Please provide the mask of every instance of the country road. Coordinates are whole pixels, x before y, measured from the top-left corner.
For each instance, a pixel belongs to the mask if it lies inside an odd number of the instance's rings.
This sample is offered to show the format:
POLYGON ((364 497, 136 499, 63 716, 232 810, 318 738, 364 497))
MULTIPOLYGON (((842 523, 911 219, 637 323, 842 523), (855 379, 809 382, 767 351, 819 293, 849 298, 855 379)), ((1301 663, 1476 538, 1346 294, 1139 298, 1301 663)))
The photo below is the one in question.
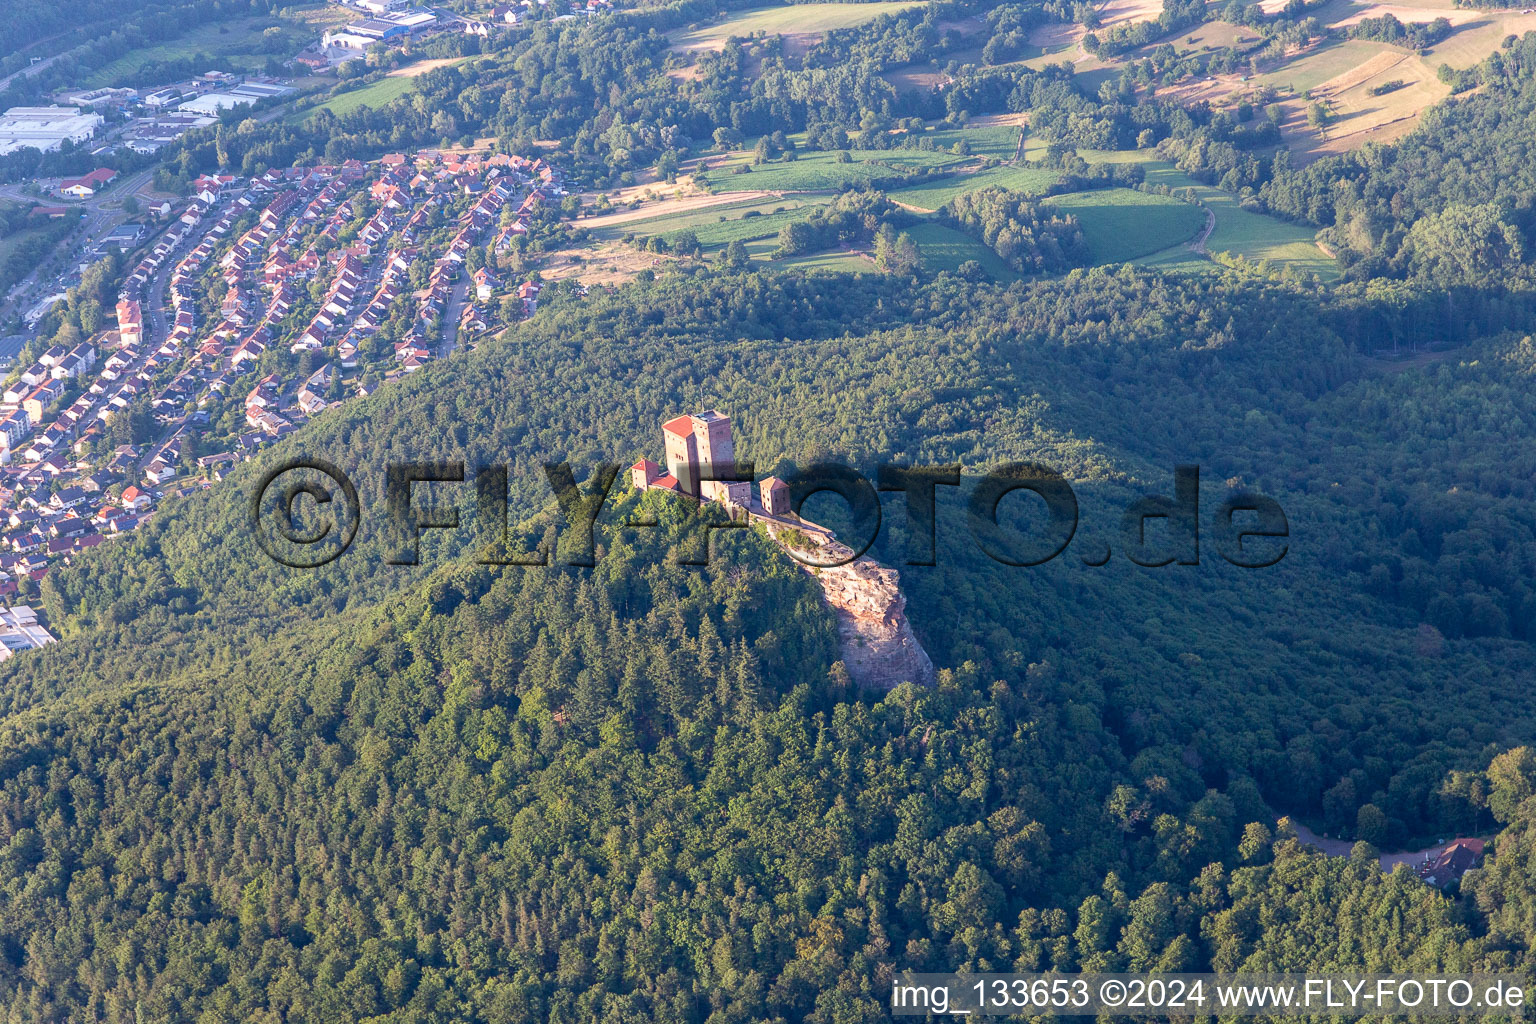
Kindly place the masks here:
POLYGON ((34 73, 44 70, 62 57, 64 54, 57 54, 42 59, 0 79, 0 90, 7 89, 16 78, 27 77, 34 73))
MULTIPOLYGON (((1355 841, 1323 838, 1304 825, 1293 821, 1292 826, 1301 845, 1317 850, 1329 856, 1349 857, 1355 841)), ((1380 867, 1385 872, 1391 872, 1398 863, 1407 864, 1411 870, 1427 860, 1437 856, 1454 840, 1448 840, 1423 849, 1380 854, 1380 867)))
MULTIPOLYGON (((67 206, 74 213, 84 212, 85 216, 80 223, 78 241, 71 249, 72 253, 82 252, 96 242, 98 238, 117 224, 127 220, 128 216, 119 208, 108 208, 108 204, 117 204, 126 196, 134 194, 152 178, 153 170, 143 170, 113 183, 104 191, 83 202, 67 206)), ((4 296, 0 298, 0 315, 8 316, 20 312, 28 302, 28 293, 36 287, 40 268, 36 268, 20 281, 4 296)), ((11 199, 29 204, 39 202, 36 198, 26 195, 18 185, 0 186, 0 198, 11 199)))
POLYGON ((1213 210, 1201 204, 1206 214, 1206 222, 1204 228, 1190 244, 1190 250, 1203 255, 1207 253, 1207 242, 1216 224, 1216 218, 1213 210))

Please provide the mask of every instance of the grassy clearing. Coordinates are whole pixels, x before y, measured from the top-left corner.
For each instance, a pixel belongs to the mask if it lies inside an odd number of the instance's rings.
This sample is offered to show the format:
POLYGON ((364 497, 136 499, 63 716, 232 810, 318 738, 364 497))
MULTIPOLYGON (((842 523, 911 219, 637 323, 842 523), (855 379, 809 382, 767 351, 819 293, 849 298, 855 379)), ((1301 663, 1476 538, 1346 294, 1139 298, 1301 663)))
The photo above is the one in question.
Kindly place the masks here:
POLYGON ((1015 156, 1022 128, 1016 125, 997 124, 930 130, 921 136, 946 151, 959 142, 965 142, 972 155, 1002 159, 1011 159, 1015 156))
POLYGON ((932 272, 957 270, 963 262, 972 261, 979 263, 987 274, 995 280, 1005 282, 1016 279, 1018 275, 1012 271, 994 251, 960 230, 932 221, 927 221, 906 229, 918 245, 924 269, 932 272))
POLYGON ((772 267, 783 270, 797 269, 816 272, 867 273, 875 272, 873 263, 861 255, 841 250, 835 250, 826 252, 785 258, 771 261, 772 267))
POLYGON ((1128 262, 1191 240, 1205 223, 1206 213, 1193 205, 1168 197, 1149 194, 1124 187, 1049 197, 1046 203, 1077 216, 1097 265, 1128 262))
POLYGON ((1048 145, 1047 141, 1036 135, 1026 135, 1022 151, 1022 156, 1025 161, 1039 162, 1043 161, 1047 155, 1048 145))
POLYGON ((321 109, 326 109, 337 115, 347 114, 364 106, 379 109, 394 100, 411 92, 415 87, 415 79, 410 77, 386 77, 360 88, 340 94, 304 112, 306 117, 321 109))
MULTIPOLYGON (((1223 21, 1211 21, 1166 39, 1180 54, 1218 49, 1231 46, 1246 45, 1257 41, 1261 36, 1254 30, 1223 21)), ((1151 50, 1166 40, 1160 40, 1146 49, 1151 50)))
POLYGON ((387 73, 387 77, 410 78, 415 78, 425 74, 430 71, 445 67, 455 66, 470 60, 469 56, 457 57, 425 59, 392 70, 387 73))
POLYGON ((750 257, 755 260, 766 261, 771 260, 774 253, 778 248, 776 238, 760 238, 747 241, 745 247, 750 257))
POLYGON ((1079 53, 1076 42, 1057 42, 1042 46, 1031 44, 1026 52, 1027 56, 1019 62, 1024 67, 1039 71, 1053 64, 1064 63, 1072 64, 1079 53))
POLYGON ((1257 264, 1268 264, 1277 268, 1288 268, 1301 274, 1315 274, 1327 281, 1339 276, 1336 263, 1321 252, 1314 243, 1315 230, 1307 226, 1290 223, 1268 215, 1242 209, 1235 197, 1218 189, 1200 184, 1167 163, 1153 162, 1147 165, 1147 181, 1179 188, 1189 188, 1216 216, 1216 226, 1205 246, 1210 253, 1227 252, 1257 264))
POLYGON ((942 85, 946 75, 931 61, 903 66, 887 70, 881 76, 899 92, 927 90, 942 85))
POLYGON ((1302 94, 1359 66, 1389 48, 1386 44, 1363 40, 1348 40, 1329 43, 1310 53, 1289 61, 1281 68, 1261 75, 1255 80, 1257 84, 1292 89, 1298 94, 1302 94))
POLYGON ((776 238, 781 229, 787 224, 806 219, 809 215, 811 207, 801 207, 766 213, 760 216, 739 218, 702 226, 693 229, 701 244, 708 249, 722 247, 732 241, 745 241, 764 238, 776 238))
POLYGON ((909 0, 893 2, 847 3, 818 3, 775 5, 741 12, 721 22, 672 34, 672 47, 680 49, 720 49, 730 36, 745 37, 760 31, 768 34, 792 35, 821 34, 830 30, 858 25, 884 14, 894 13, 922 4, 909 0))
MULTIPOLYGON (((732 241, 747 241, 767 238, 776 239, 780 230, 789 223, 806 219, 817 204, 803 204, 799 206, 755 216, 744 216, 722 222, 704 224, 693 228, 697 238, 706 250, 721 248, 732 241)), ((675 229, 667 233, 668 239, 674 238, 680 229, 675 229)))
POLYGON ((175 61, 199 54, 212 58, 225 58, 236 68, 244 70, 260 70, 271 56, 289 57, 313 39, 314 30, 277 17, 257 16, 236 19, 194 28, 170 40, 132 50, 86 75, 80 82, 82 87, 93 88, 117 85, 149 63, 175 61), (278 29, 278 42, 269 45, 263 34, 270 28, 278 29))
POLYGON ((749 189, 791 192, 838 190, 854 184, 868 183, 902 173, 902 169, 921 171, 967 163, 971 158, 914 149, 851 151, 852 163, 837 163, 837 153, 809 151, 800 153, 794 161, 779 160, 752 167, 750 155, 734 158, 708 170, 709 188, 716 193, 749 189), (749 173, 732 173, 735 167, 750 167, 749 173))
POLYGON ((720 225, 722 216, 727 223, 734 223, 745 217, 748 226, 779 211, 794 211, 823 204, 827 200, 820 197, 796 198, 771 197, 750 199, 626 222, 591 229, 593 237, 604 239, 616 239, 628 233, 644 235, 671 234, 686 228, 695 228, 703 241, 704 230, 720 225), (758 216, 750 216, 754 211, 758 216))
POLYGON ((1060 178, 1060 172, 1041 168, 1009 166, 1005 165, 965 175, 958 175, 891 191, 889 195, 893 200, 920 210, 931 211, 936 210, 958 196, 994 185, 1025 192, 1040 192, 1060 178))

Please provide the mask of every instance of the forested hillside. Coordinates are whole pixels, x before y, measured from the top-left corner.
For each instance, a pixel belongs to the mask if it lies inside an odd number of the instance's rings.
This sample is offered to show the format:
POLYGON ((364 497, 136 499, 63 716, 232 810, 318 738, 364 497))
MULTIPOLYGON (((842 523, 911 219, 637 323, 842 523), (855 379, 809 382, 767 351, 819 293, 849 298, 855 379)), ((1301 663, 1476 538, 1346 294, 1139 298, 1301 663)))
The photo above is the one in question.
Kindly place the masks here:
MULTIPOLYGON (((312 59, 297 86, 111 166, 179 211, 213 172, 243 179, 204 204, 236 204, 181 283, 189 236, 120 313, 113 292, 165 230, 81 273, 28 338, 10 386, 54 342, 72 347, 142 315, 144 378, 83 451, 189 431, 147 521, 18 574, 58 642, 0 660, 0 1020, 14 1022, 861 1024, 885 1019, 895 971, 1518 971, 1536 979, 1536 284, 1536 34, 1469 43, 1470 22, 1345 16, 1318 4, 1168 4, 1133 18, 1113 5, 936 0, 795 34, 729 26, 797 23, 779 7, 734 0, 517 12, 459 2, 439 33, 382 40, 337 70, 312 59), (710 532, 674 494, 634 494, 623 466, 663 456, 662 423, 714 407, 760 479, 820 464, 961 466, 961 485, 939 487, 935 564, 908 564, 907 503, 889 492, 871 558, 900 572, 903 614, 937 672, 934 685, 860 691, 819 581, 758 529, 710 532), (279 565, 257 542, 251 502, 264 475, 301 457, 334 463, 357 485, 363 516, 351 550, 315 570, 279 565), (1026 568, 984 554, 966 512, 986 472, 1020 461, 1059 470, 1078 500, 1075 534, 1057 558, 1026 568), (465 482, 417 486, 416 507, 457 511, 459 527, 423 531, 420 564, 400 564, 385 488, 391 466, 462 462, 465 482), (1405 114, 1390 145, 1327 139, 1329 81, 1396 104, 1407 93, 1450 99, 1405 114), (1488 836, 1488 861, 1445 889, 1379 867, 1382 851, 1422 851, 1451 836, 1488 836), (567 463, 581 487, 619 466, 586 566, 551 486, 548 463, 567 463), (1239 566, 1219 511, 1239 494, 1267 496, 1284 512, 1285 535, 1248 537, 1271 565, 1239 566), (1198 466, 1198 530, 1123 517, 1198 466), (185 289, 198 375, 156 361, 169 288, 185 289), (505 466, 509 533, 477 503, 476 476, 505 466), (306 191, 268 170, 324 164, 356 191, 306 191), (300 343, 340 292, 387 296, 300 343), (287 310, 252 344, 244 293, 287 310), (1293 59, 1314 85, 1284 93, 1273 77, 1293 59), (505 547, 548 555, 548 566, 492 564, 505 547), (1301 842, 1301 825, 1338 843, 1331 858, 1301 842), (1380 82, 1356 71, 1390 46, 1380 82)), ((220 0, 51 8, 0 1, 13 24, 0 75, 31 65, 30 45, 53 38, 58 60, 7 86, 16 103, 43 100, 131 53, 122 81, 142 86, 207 70, 174 39, 241 21, 259 72, 360 12, 220 0)), ((30 210, 38 187, 6 214, 6 277, 24 277, 34 248, 64 235, 30 210)), ((106 136, 48 154, 21 148, 0 160, 7 182, 94 166, 106 136)), ((123 182, 68 221, 151 217, 123 182)), ((1024 493, 997 504, 1005 531, 1039 541, 1046 517, 1024 493)), ((89 402, 50 438, 61 456, 98 418, 89 402)), ((65 480, 32 481, 13 504, 64 504, 65 480)), ((847 531, 847 510, 820 494, 805 517, 847 531)), ((108 487, 146 482, 147 448, 108 487)))
POLYGON ((1458 96, 1426 112, 1416 131, 1392 146, 1369 144, 1354 152, 1321 160, 1302 169, 1291 169, 1283 153, 1268 162, 1225 145, 1171 145, 1183 165, 1218 176, 1227 187, 1257 186, 1257 199, 1279 214, 1329 228, 1325 235, 1360 280, 1381 276, 1408 277, 1441 285, 1507 283, 1528 273, 1528 239, 1532 230, 1530 138, 1536 102, 1536 33, 1507 39, 1503 48, 1475 67, 1448 75, 1458 96))
MULTIPOLYGON (((1526 879, 1500 862, 1469 915, 1417 880, 1304 851, 1274 830, 1281 813, 1390 845, 1536 819, 1522 804, 1536 771, 1497 753, 1529 741, 1530 497, 1517 488, 1456 487, 1482 466, 1488 480, 1526 479, 1536 347, 1519 333, 1492 334, 1438 365, 1384 374, 1355 350, 1338 325, 1371 309, 1300 287, 1154 277, 1126 269, 994 290, 943 275, 928 286, 877 278, 701 274, 552 302, 507 337, 329 414, 216 489, 169 506, 147 530, 46 578, 44 602, 66 641, 4 665, 0 981, 13 1019, 660 1020, 879 1020, 891 969, 1444 967, 1524 963, 1526 879), (912 623, 941 671, 935 690, 853 693, 813 583, 778 550, 750 534, 719 538, 707 570, 669 565, 688 528, 662 497, 657 529, 626 528, 638 501, 616 494, 604 515, 595 569, 476 566, 472 500, 460 535, 424 538, 421 567, 383 566, 382 467, 394 459, 507 462, 519 537, 538 544, 556 521, 540 461, 623 462, 654 451, 664 415, 704 404, 732 410, 742 455, 769 473, 816 460, 961 462, 970 477, 1003 460, 1038 458, 1076 480, 1083 524, 1066 557, 1036 569, 1007 568, 978 553, 944 492, 938 567, 903 569, 912 623), (1169 493, 1176 462, 1201 463, 1203 509, 1239 485, 1276 497, 1291 520, 1290 554, 1272 570, 1236 570, 1208 549, 1200 566, 1083 565, 1119 538, 1117 512, 1141 493, 1169 493), (265 560, 249 535, 247 491, 263 469, 301 451, 355 472, 367 513, 356 547, 325 569, 295 572, 265 560), (1328 921, 1326 937, 1265 924, 1275 914, 1328 921), (1441 457, 1476 439, 1478 462, 1441 457)), ((901 565, 903 530, 894 504, 880 558, 901 565)))

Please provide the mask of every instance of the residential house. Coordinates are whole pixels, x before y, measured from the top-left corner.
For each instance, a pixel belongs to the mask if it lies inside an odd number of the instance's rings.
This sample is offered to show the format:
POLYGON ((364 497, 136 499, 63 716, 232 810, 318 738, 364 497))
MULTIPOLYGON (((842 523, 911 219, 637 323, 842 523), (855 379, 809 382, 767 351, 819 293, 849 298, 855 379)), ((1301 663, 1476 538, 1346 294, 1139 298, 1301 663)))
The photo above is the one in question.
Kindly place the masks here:
POLYGON ((152 497, 146 492, 135 486, 131 485, 122 492, 121 499, 123 508, 133 512, 139 512, 148 508, 152 503, 152 497))

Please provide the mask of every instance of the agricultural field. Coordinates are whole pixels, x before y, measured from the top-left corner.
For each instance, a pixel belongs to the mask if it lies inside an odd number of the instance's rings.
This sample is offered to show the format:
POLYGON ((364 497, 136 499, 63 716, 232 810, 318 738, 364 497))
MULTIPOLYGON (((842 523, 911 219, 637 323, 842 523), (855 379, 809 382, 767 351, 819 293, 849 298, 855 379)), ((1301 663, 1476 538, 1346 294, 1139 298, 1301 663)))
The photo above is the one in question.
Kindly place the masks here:
MULTIPOLYGON (((959 195, 994 186, 1042 195, 1061 176, 1057 169, 1011 162, 1025 128, 1016 116, 958 128, 931 129, 926 135, 939 149, 853 150, 850 163, 839 163, 836 153, 800 150, 797 159, 753 166, 747 149, 709 158, 701 188, 681 185, 667 198, 641 191, 641 206, 616 209, 579 220, 600 243, 613 243, 627 236, 674 238, 691 229, 707 254, 741 240, 755 259, 770 260, 782 226, 803 218, 843 188, 889 177, 898 167, 947 169, 945 177, 885 189, 892 200, 919 214, 932 214, 959 195), (963 139, 972 154, 961 156, 948 151, 963 139), (1008 161, 981 167, 982 158, 1008 161), (751 166, 749 173, 731 173, 740 166, 751 166)), ((1197 182, 1158 159, 1151 150, 1080 151, 1088 163, 1141 163, 1150 183, 1191 190, 1203 205, 1126 188, 1094 190, 1051 197, 1045 201, 1079 217, 1097 265, 1133 262, 1166 270, 1213 270, 1208 253, 1226 253, 1253 263, 1331 279, 1338 276, 1334 261, 1317 248, 1312 229, 1240 207, 1235 196, 1197 182), (1217 218, 1205 252, 1189 248, 1204 226, 1207 209, 1217 218)), ((911 227, 928 269, 949 271, 974 258, 995 279, 1013 276, 990 249, 933 219, 911 227)), ((843 253, 772 262, 774 266, 867 267, 843 253)), ((1044 141, 1025 135, 1022 151, 1027 159, 1044 156, 1044 141)))
MULTIPOLYGON (((1443 17, 1454 26, 1450 36, 1421 53, 1384 42, 1334 37, 1260 69, 1254 76, 1236 73, 1188 79, 1163 89, 1162 95, 1177 102, 1229 106, 1265 87, 1278 91, 1285 114, 1281 127, 1295 165, 1304 165, 1322 156, 1349 151, 1369 142, 1390 142, 1412 131, 1425 109, 1445 99, 1449 91, 1435 72, 1444 63, 1456 69, 1470 67, 1499 49, 1505 38, 1536 30, 1536 10, 1516 8, 1487 10, 1456 6, 1443 0, 1402 0, 1390 4, 1366 0, 1330 0, 1308 12, 1338 34, 1363 20, 1390 14, 1405 24, 1424 23, 1443 17), (1322 99, 1336 118, 1323 132, 1307 126, 1306 112, 1309 99, 1322 99), (1370 89, 1392 81, 1403 85, 1376 96, 1370 89)), ((1209 51, 1231 45, 1242 46, 1259 38, 1253 30, 1215 20, 1162 38, 1129 55, 1101 60, 1090 56, 1077 45, 1082 35, 1082 26, 1046 25, 1037 30, 1032 40, 1047 47, 1070 48, 1080 86, 1091 93, 1102 80, 1118 74, 1128 61, 1148 56, 1158 47, 1169 44, 1182 53, 1209 51)), ((1284 6, 1285 0, 1262 0, 1261 7, 1271 12, 1284 6)), ((1045 62, 1038 59, 1024 62, 1037 67, 1045 62)))
MULTIPOLYGON (((1079 45, 1086 32, 1081 24, 1048 23, 1035 29, 1028 41, 1041 52, 1023 63, 1029 67, 1062 60, 1092 59, 1079 45)), ((1100 20, 1100 31, 1112 28, 1156 19, 1162 13, 1162 0, 1106 0, 1095 4, 1100 20)))
POLYGON ((1217 269, 1216 265, 1203 254, 1195 251, 1189 245, 1179 244, 1152 254, 1132 260, 1133 264, 1161 273, 1198 274, 1213 274, 1217 269))
POLYGON ((958 175, 889 191, 890 199, 920 211, 935 211, 958 196, 987 187, 997 186, 1024 192, 1040 192, 1060 178, 1060 171, 1043 168, 1002 165, 970 174, 958 175))
POLYGON ((1253 81, 1259 85, 1268 85, 1300 95, 1351 72, 1387 51, 1402 55, 1408 51, 1381 43, 1363 40, 1342 40, 1326 44, 1287 63, 1278 69, 1258 75, 1253 81))
POLYGON ((326 109, 337 115, 349 113, 365 106, 377 109, 415 89, 414 78, 402 76, 387 76, 361 88, 342 93, 304 112, 302 116, 306 117, 321 109, 326 109))
POLYGON ((750 154, 737 155, 711 167, 708 172, 708 187, 715 192, 741 191, 745 189, 787 192, 837 190, 856 184, 867 184, 900 174, 903 170, 918 171, 952 167, 974 162, 974 158, 917 149, 851 151, 852 163, 839 163, 837 153, 812 151, 800 152, 795 160, 787 161, 780 159, 752 167, 750 154), (749 167, 746 173, 735 173, 735 168, 749 167))
POLYGON ((1291 223, 1266 214, 1242 209, 1236 197, 1219 189, 1203 185, 1166 163, 1154 161, 1147 164, 1147 181, 1190 190, 1215 216, 1215 227, 1206 242, 1206 251, 1213 254, 1225 252, 1255 264, 1287 269, 1304 275, 1315 274, 1326 281, 1337 278, 1338 270, 1335 261, 1324 254, 1315 243, 1315 228, 1291 223))
POLYGON ((824 204, 825 197, 794 197, 762 196, 752 192, 740 200, 701 206, 688 206, 678 203, 675 210, 639 218, 619 219, 614 215, 604 215, 589 221, 578 221, 578 226, 585 226, 597 238, 618 238, 625 234, 652 235, 658 234, 667 235, 689 228, 696 230, 702 242, 706 235, 729 230, 725 225, 741 222, 747 234, 731 234, 720 239, 722 244, 735 238, 755 237, 757 232, 753 226, 773 215, 791 212, 824 204))
MULTIPOLYGON (((1314 244, 1315 229, 1291 223, 1263 213, 1242 209, 1235 195, 1200 183, 1148 151, 1136 150, 1111 151, 1081 150, 1077 154, 1090 163, 1142 163, 1146 170, 1146 182, 1191 191, 1216 217, 1215 227, 1205 246, 1210 253, 1229 252, 1256 263, 1264 262, 1330 280, 1338 276, 1337 265, 1314 244)), ((1169 261, 1156 259, 1172 242, 1137 255, 1120 258, 1161 266, 1169 261)), ((1180 244, 1180 253, 1167 254, 1180 264, 1203 259, 1180 244)), ((1144 200, 1160 199, 1166 202, 1178 202, 1130 190, 1116 190, 1112 192, 1130 192, 1144 200)), ((1034 138, 1026 140, 1025 153, 1044 149, 1034 138)), ((1076 194, 1083 197, 1103 196, 1103 191, 1076 194)), ((1061 206, 1065 197, 1052 197, 1050 202, 1061 206)))
POLYGON ((1353 149, 1364 141, 1390 141, 1412 129, 1422 111, 1446 98, 1451 91, 1424 59, 1411 53, 1384 51, 1357 67, 1312 89, 1311 97, 1326 103, 1335 120, 1320 131, 1306 124, 1305 105, 1299 101, 1285 105, 1289 115, 1282 127, 1287 144, 1297 156, 1297 163, 1305 163, 1318 156, 1353 149), (1400 83, 1382 95, 1373 95, 1372 89, 1388 83, 1400 83))
POLYGON ((355 90, 339 94, 325 102, 299 112, 294 117, 299 120, 309 117, 316 111, 323 108, 337 114, 346 114, 365 106, 377 109, 402 96, 409 94, 415 87, 414 80, 434 69, 461 63, 471 58, 459 57, 422 60, 390 71, 381 79, 355 90))
MULTIPOLYGON (((1469 67, 1498 49, 1506 35, 1520 35, 1536 29, 1536 13, 1527 8, 1477 9, 1476 5, 1461 7, 1443 0, 1395 0, 1389 4, 1369 0, 1332 0, 1317 11, 1317 16, 1331 28, 1344 28, 1365 19, 1391 14, 1405 24, 1427 22, 1443 17, 1455 27, 1452 34, 1429 49, 1425 57, 1432 67, 1446 62, 1455 68, 1469 67)), ((1385 44, 1372 44, 1382 49, 1392 49, 1385 44)))
POLYGON ((742 11, 722 21, 673 33, 670 37, 674 50, 721 50, 729 37, 747 37, 759 32, 786 36, 786 49, 803 51, 828 31, 858 25, 884 14, 895 13, 921 4, 908 0, 884 0, 870 3, 818 3, 773 5, 742 11))
MULTIPOLYGON (((1519 36, 1536 29, 1536 13, 1522 13, 1523 9, 1463 12, 1475 14, 1477 19, 1457 26, 1457 30, 1430 49, 1427 59, 1431 65, 1447 64, 1456 69, 1471 67, 1499 48, 1503 39, 1510 35, 1519 36)), ((1426 12, 1414 14, 1413 21, 1441 16, 1442 11, 1426 12)))
POLYGON ((976 261, 990 277, 997 281, 1006 282, 1016 279, 1018 275, 1008 267, 993 250, 958 229, 933 221, 927 221, 908 228, 909 233, 918 246, 924 270, 933 271, 954 271, 967 261, 976 261))
POLYGON ((963 141, 972 156, 1011 159, 1016 155, 1021 129, 1020 125, 1001 123, 987 123, 955 128, 930 129, 922 137, 945 151, 963 141))
POLYGON ((1090 247, 1095 265, 1128 262, 1192 240, 1205 223, 1206 214, 1197 207, 1173 198, 1145 193, 1125 188, 1113 188, 1050 197, 1045 203, 1077 217, 1090 247))

